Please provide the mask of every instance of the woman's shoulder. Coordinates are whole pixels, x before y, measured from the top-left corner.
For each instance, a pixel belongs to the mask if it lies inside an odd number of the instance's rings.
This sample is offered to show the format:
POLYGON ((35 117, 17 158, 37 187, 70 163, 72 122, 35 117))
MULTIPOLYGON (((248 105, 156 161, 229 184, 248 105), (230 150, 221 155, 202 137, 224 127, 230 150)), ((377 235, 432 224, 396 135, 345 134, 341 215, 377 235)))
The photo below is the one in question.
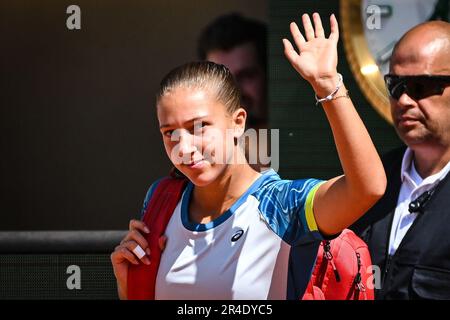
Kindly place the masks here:
POLYGON ((307 178, 290 180, 288 179, 283 179, 272 169, 270 169, 262 174, 266 177, 261 185, 254 193, 256 197, 261 199, 266 198, 272 198, 285 199, 291 196, 297 197, 300 196, 306 196, 309 192, 309 191, 322 182, 322 180, 313 178, 307 178))
POLYGON ((185 178, 179 177, 175 177, 171 175, 169 176, 165 176, 158 179, 152 183, 150 185, 147 190, 146 194, 144 198, 143 206, 141 212, 141 216, 143 215, 150 201, 154 195, 158 187, 162 187, 166 189, 171 186, 172 186, 172 190, 171 188, 172 194, 173 192, 175 187, 177 191, 179 188, 184 188, 185 185, 187 181, 185 178))

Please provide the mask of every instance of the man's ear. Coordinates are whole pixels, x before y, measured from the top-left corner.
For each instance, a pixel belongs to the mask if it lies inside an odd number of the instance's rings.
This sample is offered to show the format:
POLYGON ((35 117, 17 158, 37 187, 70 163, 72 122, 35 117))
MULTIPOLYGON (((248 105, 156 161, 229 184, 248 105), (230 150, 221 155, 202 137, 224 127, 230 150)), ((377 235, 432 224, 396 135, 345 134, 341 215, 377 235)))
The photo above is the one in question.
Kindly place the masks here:
POLYGON ((246 111, 242 108, 238 108, 233 114, 232 117, 234 128, 234 138, 239 138, 244 134, 246 122, 247 115, 246 111))

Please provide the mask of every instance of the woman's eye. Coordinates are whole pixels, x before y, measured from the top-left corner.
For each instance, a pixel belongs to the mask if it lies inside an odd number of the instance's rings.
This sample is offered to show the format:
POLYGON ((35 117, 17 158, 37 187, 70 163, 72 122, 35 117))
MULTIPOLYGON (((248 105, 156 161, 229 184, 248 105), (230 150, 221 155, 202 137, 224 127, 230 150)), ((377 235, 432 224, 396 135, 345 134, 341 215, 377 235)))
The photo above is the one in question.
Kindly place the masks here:
POLYGON ((194 133, 197 132, 204 130, 204 128, 208 125, 205 123, 201 123, 194 125, 194 133))
POLYGON ((172 136, 173 130, 168 130, 164 132, 163 131, 163 135, 169 138, 172 136))

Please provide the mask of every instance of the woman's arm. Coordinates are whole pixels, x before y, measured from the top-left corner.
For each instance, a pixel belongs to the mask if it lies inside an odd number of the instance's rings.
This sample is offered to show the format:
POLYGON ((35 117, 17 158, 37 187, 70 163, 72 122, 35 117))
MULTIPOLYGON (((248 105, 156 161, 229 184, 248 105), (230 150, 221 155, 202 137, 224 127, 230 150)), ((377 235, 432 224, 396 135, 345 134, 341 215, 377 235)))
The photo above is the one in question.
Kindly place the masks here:
MULTIPOLYGON (((319 230, 326 235, 336 234, 354 222, 368 210, 384 193, 386 186, 386 176, 380 159, 368 133, 363 123, 349 98, 345 97, 347 91, 343 84, 334 97, 344 96, 343 97, 324 102, 322 104, 331 127, 344 175, 332 179, 321 185, 317 191, 314 200, 314 214, 319 230)), ((330 18, 331 30, 330 38, 325 38, 319 14, 313 13, 314 29, 311 23, 309 16, 305 14, 302 17, 306 40, 302 35, 295 23, 291 23, 291 32, 299 53, 295 51, 289 40, 283 39, 286 57, 301 76, 311 84, 318 97, 326 97, 335 90, 339 80, 337 72, 337 44, 339 36, 338 22, 333 14, 330 18)))

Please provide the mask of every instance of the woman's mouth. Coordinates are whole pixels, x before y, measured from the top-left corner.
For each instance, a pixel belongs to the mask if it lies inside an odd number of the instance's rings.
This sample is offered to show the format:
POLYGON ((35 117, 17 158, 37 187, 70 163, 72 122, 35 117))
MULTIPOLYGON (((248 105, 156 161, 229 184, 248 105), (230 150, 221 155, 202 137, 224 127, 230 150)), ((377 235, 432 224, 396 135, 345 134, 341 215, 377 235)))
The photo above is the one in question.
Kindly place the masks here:
POLYGON ((198 159, 200 160, 193 161, 185 165, 188 167, 192 169, 199 169, 203 167, 206 163, 204 159, 198 159))

